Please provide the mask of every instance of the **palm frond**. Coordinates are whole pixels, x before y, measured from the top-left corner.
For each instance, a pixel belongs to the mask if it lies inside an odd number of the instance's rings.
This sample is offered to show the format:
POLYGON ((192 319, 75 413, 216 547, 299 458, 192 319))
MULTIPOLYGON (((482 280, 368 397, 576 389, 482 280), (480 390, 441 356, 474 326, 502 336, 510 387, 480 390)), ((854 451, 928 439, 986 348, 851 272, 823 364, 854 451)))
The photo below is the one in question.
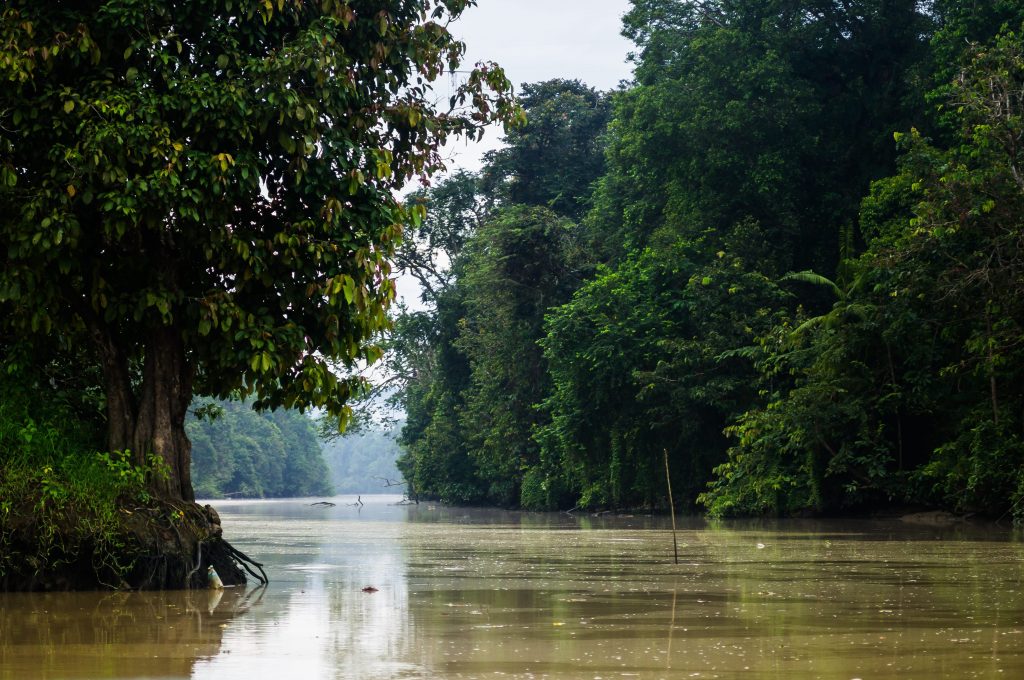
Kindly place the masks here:
POLYGON ((779 281, 797 281, 830 288, 837 298, 843 298, 843 293, 837 284, 830 279, 809 270, 799 272, 791 272, 782 277, 779 281))

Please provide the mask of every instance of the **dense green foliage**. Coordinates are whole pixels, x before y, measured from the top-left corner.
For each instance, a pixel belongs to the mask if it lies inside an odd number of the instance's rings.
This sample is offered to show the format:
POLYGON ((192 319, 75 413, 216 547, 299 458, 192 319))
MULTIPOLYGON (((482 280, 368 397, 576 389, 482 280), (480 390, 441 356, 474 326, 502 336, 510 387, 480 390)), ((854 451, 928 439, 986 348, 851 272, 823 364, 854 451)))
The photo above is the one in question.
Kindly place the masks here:
POLYGON ((108 451, 129 451, 140 466, 151 451, 165 460, 171 475, 150 481, 163 498, 191 499, 189 448, 183 425, 193 394, 253 396, 256 408, 321 408, 344 420, 347 400, 364 387, 360 379, 339 377, 332 367, 374 361, 381 351, 369 340, 388 323, 384 312, 394 295, 389 259, 405 225, 419 218, 397 199, 397 191, 413 178, 428 176, 440 166, 440 146, 455 135, 476 135, 489 122, 514 119, 518 112, 501 69, 484 63, 471 71, 445 108, 438 108, 431 82, 459 66, 466 47, 446 30, 472 0, 236 0, 43 2, 12 0, 0 9, 0 303, 6 303, 1 323, 23 336, 58 336, 92 348, 105 395, 108 451))
POLYGON ((453 502, 485 502, 533 508, 667 506, 662 455, 667 450, 677 501, 718 515, 852 511, 912 505, 1024 518, 1024 89, 1024 3, 880 2, 634 0, 623 30, 636 44, 634 83, 611 95, 594 93, 575 81, 553 81, 524 87, 527 125, 507 135, 507 147, 492 155, 479 178, 462 173, 422 193, 432 234, 445 234, 446 249, 413 237, 401 266, 437 284, 424 291, 425 312, 400 314, 387 346, 408 415, 400 469, 419 494, 453 502))
POLYGON ((1019 141, 1024 127, 1024 59, 1018 35, 1009 31, 988 45, 969 48, 963 70, 943 92, 959 127, 949 148, 937 148, 917 131, 897 136, 906 152, 896 176, 877 182, 864 202, 861 223, 869 247, 857 260, 846 263, 846 285, 835 289, 838 298, 831 309, 765 344, 761 370, 766 379, 786 376, 763 408, 750 410, 734 427, 739 440, 707 500, 716 512, 837 508, 847 504, 897 500, 928 502, 957 510, 1024 515, 1024 448, 1022 444, 1021 340, 1024 179, 1019 141))
POLYGON ((422 278, 448 263, 448 274, 429 276, 433 284, 423 289, 428 311, 400 316, 390 345, 391 369, 404 376, 407 420, 401 439, 410 452, 399 464, 414 494, 457 502, 519 503, 521 474, 539 464, 540 450, 531 433, 540 422, 534 405, 549 391, 548 374, 539 341, 543 336, 544 316, 552 306, 567 302, 591 265, 581 238, 583 231, 571 218, 583 211, 583 197, 572 196, 594 181, 604 164, 595 159, 594 147, 607 113, 606 98, 574 81, 555 81, 526 89, 525 108, 534 119, 508 135, 509 146, 492 159, 491 171, 483 181, 461 173, 416 198, 432 206, 435 195, 445 199, 435 219, 451 225, 448 229, 431 228, 430 234, 445 233, 444 247, 427 240, 415 240, 408 249, 420 254, 403 258, 402 265, 422 278), (523 179, 530 162, 541 162, 542 170, 523 179), (570 184, 561 192, 555 181, 560 177, 570 184), (545 148, 548 139, 557 145, 557 153, 545 148), (446 199, 456 193, 462 197, 458 204, 446 199), (512 203, 514 195, 534 203, 512 203), (578 126, 570 135, 563 128, 578 126))
POLYGON ((54 359, 45 363, 37 361, 39 350, 0 337, 3 356, 0 360, 0 581, 26 563, 38 570, 85 561, 99 580, 110 579, 115 586, 131 565, 134 555, 126 551, 121 508, 128 503, 132 506, 148 503, 147 475, 160 473, 155 460, 139 469, 123 454, 97 453, 103 435, 88 412, 97 406, 74 378, 63 383, 53 379, 79 358, 72 352, 51 348, 46 354, 54 359))
POLYGON ((231 496, 250 498, 328 496, 333 492, 314 422, 297 411, 280 409, 257 414, 248 403, 231 401, 216 402, 215 415, 202 418, 192 417, 185 427, 193 446, 192 472, 197 496, 204 498, 231 496))

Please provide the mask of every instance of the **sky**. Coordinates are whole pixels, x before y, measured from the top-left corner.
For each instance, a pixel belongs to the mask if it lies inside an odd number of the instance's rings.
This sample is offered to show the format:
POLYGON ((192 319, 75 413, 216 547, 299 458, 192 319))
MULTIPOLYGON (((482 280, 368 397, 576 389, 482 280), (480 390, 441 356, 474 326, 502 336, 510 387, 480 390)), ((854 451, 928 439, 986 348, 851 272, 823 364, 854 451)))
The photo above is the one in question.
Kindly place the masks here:
MULTIPOLYGON (((451 31, 468 45, 464 65, 469 68, 478 61, 493 61, 502 66, 518 90, 521 84, 557 78, 578 79, 597 89, 608 90, 616 88, 620 81, 631 77, 631 68, 625 59, 633 44, 620 35, 622 15, 630 8, 630 0, 478 0, 478 5, 466 10, 458 22, 452 25, 451 31)), ((450 168, 479 169, 482 153, 500 146, 500 130, 488 131, 482 143, 470 145, 459 141, 451 150, 450 168)))

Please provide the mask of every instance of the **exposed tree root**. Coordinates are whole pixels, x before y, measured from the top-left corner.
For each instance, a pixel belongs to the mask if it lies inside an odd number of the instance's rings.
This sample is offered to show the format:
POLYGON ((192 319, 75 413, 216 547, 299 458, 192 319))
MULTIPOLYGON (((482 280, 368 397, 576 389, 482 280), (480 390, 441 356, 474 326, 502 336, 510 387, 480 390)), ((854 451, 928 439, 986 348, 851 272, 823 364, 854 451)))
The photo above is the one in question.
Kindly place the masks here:
POLYGON ((102 542, 56 527, 59 534, 43 545, 40 531, 29 512, 22 513, 18 523, 8 529, 4 539, 6 553, 0 565, 0 590, 17 591, 88 590, 109 589, 169 590, 189 588, 200 589, 207 587, 207 568, 213 566, 226 586, 246 584, 246 574, 239 564, 263 585, 269 581, 262 566, 223 540, 220 524, 212 521, 210 513, 194 503, 162 501, 151 506, 122 508, 119 513, 121 523, 115 540, 108 538, 102 542), (258 575, 249 565, 256 566, 258 575))
POLYGON ((270 582, 264 570, 262 563, 257 562, 229 544, 228 541, 221 540, 228 550, 238 561, 248 573, 261 582, 261 585, 266 585, 270 582), (254 566, 259 570, 260 574, 256 574, 250 567, 250 564, 254 566))

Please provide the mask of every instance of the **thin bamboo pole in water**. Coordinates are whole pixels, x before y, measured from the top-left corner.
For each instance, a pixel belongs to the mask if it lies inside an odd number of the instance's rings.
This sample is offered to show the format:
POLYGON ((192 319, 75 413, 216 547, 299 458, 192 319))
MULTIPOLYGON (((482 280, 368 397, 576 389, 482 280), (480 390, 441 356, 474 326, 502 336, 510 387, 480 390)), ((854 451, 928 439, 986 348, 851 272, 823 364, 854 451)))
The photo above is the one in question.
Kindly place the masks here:
POLYGON ((678 566, 678 552, 676 530, 676 521, 674 507, 674 502, 671 485, 667 449, 663 449, 666 475, 666 480, 670 505, 670 511, 672 522, 672 530, 674 557, 674 563, 678 566))

